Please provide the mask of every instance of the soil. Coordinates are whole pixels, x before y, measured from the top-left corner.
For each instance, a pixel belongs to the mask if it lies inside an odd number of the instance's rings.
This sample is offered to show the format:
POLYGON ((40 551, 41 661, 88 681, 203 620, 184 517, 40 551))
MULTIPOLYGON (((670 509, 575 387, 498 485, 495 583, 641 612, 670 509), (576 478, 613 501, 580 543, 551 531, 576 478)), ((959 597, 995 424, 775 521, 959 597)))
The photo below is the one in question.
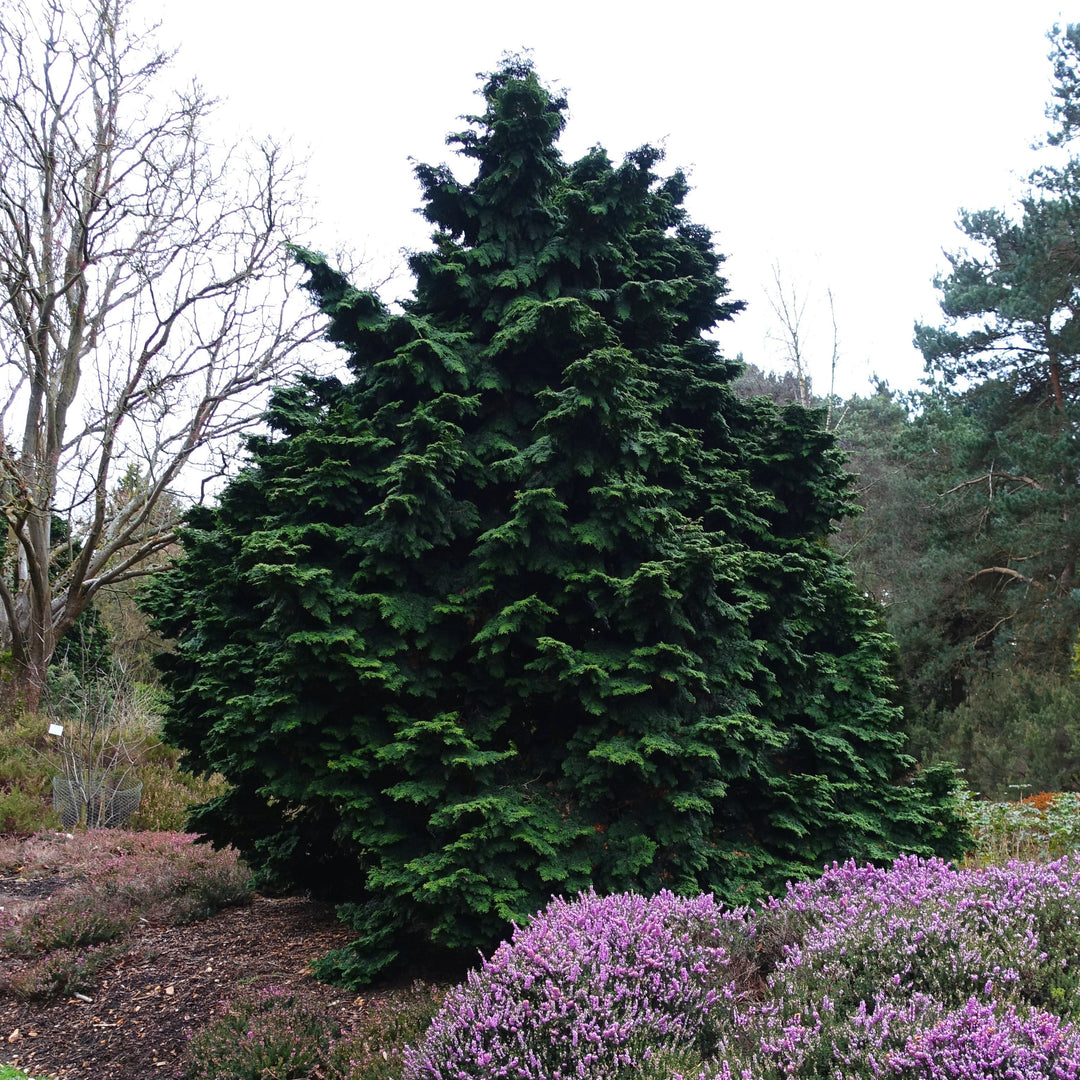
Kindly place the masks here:
MULTIPOLYGON (((0 1062, 14 1065, 38 1078, 54 1077, 58 1080, 171 1080, 176 1076, 189 1036, 215 1017, 226 999, 268 987, 299 990, 306 1001, 324 1006, 346 1032, 374 997, 320 984, 310 975, 310 961, 349 940, 349 930, 334 919, 331 907, 303 898, 256 897, 250 906, 229 909, 203 921, 180 927, 141 925, 129 940, 127 949, 100 974, 94 994, 41 1002, 24 1002, 0 997, 0 1062)), ((41 900, 61 884, 57 878, 29 881, 0 877, 0 908, 13 901, 41 900)), ((0 959, 0 976, 16 961, 0 959)))

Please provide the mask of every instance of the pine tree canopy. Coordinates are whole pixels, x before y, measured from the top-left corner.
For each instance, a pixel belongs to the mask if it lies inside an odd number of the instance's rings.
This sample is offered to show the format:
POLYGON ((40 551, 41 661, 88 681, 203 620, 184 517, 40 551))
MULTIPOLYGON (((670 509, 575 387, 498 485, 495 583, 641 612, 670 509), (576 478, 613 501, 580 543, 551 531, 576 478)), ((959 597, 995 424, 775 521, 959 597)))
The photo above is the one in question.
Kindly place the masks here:
POLYGON ((475 163, 475 179, 459 182, 447 166, 417 166, 433 247, 411 259, 416 291, 397 313, 351 285, 318 254, 298 251, 334 342, 348 353, 349 380, 313 379, 277 391, 268 414, 270 434, 249 442, 250 461, 213 509, 195 511, 183 540, 185 555, 151 587, 146 605, 177 648, 161 661, 173 700, 167 731, 195 769, 221 771, 234 787, 196 815, 196 826, 217 842, 235 842, 265 878, 342 899, 360 938, 327 964, 358 984, 411 946, 486 947, 556 894, 581 890, 708 891, 744 901, 835 860, 947 849, 957 841, 947 777, 911 774, 890 696, 890 639, 826 539, 849 505, 848 476, 817 414, 733 394, 738 369, 705 334, 736 313, 709 230, 687 219, 685 175, 658 173, 662 154, 646 145, 615 165, 599 146, 571 164, 556 149, 567 106, 518 58, 485 79, 482 112, 449 141, 475 163))

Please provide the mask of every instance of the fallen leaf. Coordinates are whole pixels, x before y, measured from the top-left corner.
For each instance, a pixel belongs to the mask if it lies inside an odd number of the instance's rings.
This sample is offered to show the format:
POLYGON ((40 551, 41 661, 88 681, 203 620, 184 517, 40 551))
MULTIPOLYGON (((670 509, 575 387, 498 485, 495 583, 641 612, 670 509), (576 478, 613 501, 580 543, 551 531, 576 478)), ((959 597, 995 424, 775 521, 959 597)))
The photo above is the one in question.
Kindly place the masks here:
POLYGON ((16 1041, 21 1037, 20 1029, 16 1028, 8 1037, 7 1040, 10 1044, 16 1041))

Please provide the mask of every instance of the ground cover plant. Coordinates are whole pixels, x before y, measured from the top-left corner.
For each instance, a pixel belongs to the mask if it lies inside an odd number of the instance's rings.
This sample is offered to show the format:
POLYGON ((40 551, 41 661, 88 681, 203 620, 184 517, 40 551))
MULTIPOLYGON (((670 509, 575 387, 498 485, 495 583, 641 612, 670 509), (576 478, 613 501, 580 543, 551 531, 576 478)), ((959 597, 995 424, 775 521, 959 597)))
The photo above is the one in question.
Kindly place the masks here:
POLYGON ((786 894, 757 907, 723 910, 709 898, 582 897, 573 903, 555 902, 451 993, 425 1038, 405 1056, 407 1080, 463 1080, 505 1076, 528 1080, 625 1080, 642 1076, 704 1080, 805 1078, 1017 1076, 1064 1080, 1080 1076, 1080 860, 1070 856, 1050 864, 1020 863, 961 871, 939 860, 906 857, 889 869, 849 864, 832 866, 818 881, 790 886, 786 894))
POLYGON ((367 1007, 347 1030, 326 1017, 325 1010, 299 993, 273 987, 223 1003, 219 1017, 190 1040, 181 1069, 182 1080, 308 1080, 309 1076, 326 1080, 399 1080, 402 1074, 406 1044, 421 1040, 444 996, 441 988, 417 982, 367 1007))
POLYGON ((1080 847, 1080 792, 1039 792, 1017 801, 995 802, 977 798, 967 789, 957 793, 961 812, 971 826, 974 848, 967 861, 973 864, 1004 863, 1012 859, 1042 859, 1061 856, 1080 847))
POLYGON ((233 851, 216 852, 189 834, 123 832, 115 830, 92 830, 74 834, 50 833, 0 844, 0 868, 39 880, 62 864, 70 877, 41 903, 8 903, 0 913, 0 947, 9 956, 23 960, 0 978, 0 991, 27 1000, 91 992, 101 970, 125 949, 124 939, 137 920, 156 920, 179 926, 209 916, 223 908, 250 901, 250 873, 233 851))

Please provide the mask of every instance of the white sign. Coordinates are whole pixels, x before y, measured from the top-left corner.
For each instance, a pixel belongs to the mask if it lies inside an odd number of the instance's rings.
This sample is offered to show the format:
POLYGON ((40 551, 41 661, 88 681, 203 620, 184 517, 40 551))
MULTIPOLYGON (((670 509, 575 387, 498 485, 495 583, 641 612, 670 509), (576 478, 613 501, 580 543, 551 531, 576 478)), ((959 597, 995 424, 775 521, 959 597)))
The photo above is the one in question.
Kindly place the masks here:
POLYGON ((62 736, 64 729, 62 725, 55 723, 50 723, 47 734, 55 736, 62 736))

